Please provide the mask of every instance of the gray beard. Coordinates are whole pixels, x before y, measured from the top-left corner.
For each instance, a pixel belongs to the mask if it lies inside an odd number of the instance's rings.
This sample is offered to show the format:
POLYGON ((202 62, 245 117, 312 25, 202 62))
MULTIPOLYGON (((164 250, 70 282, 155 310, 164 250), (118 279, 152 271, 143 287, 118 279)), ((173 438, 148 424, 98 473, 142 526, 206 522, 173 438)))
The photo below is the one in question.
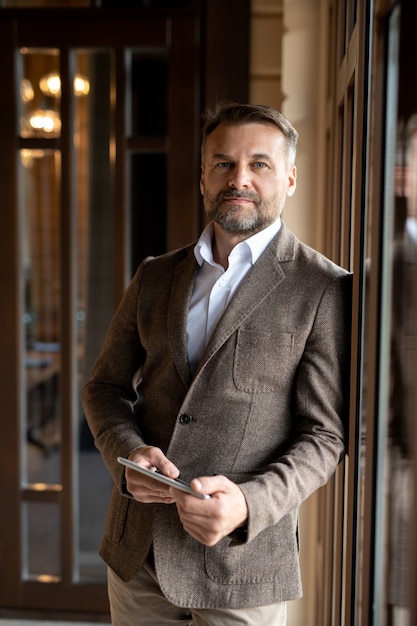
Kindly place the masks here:
POLYGON ((209 218, 215 222, 225 231, 234 234, 254 234, 270 225, 277 219, 279 212, 263 211, 261 200, 257 194, 229 190, 226 192, 222 192, 215 198, 214 202, 212 198, 205 202, 206 213, 209 218), (255 210, 251 215, 244 217, 236 217, 240 207, 236 207, 231 206, 226 212, 221 210, 221 204, 226 197, 246 198, 254 202, 255 210))
POLYGON ((218 209, 215 209, 208 213, 208 217, 214 221, 225 231, 234 234, 246 234, 258 232, 273 223, 276 220, 270 216, 264 216, 258 213, 248 217, 235 219, 235 215, 236 211, 232 209, 225 213, 218 209))

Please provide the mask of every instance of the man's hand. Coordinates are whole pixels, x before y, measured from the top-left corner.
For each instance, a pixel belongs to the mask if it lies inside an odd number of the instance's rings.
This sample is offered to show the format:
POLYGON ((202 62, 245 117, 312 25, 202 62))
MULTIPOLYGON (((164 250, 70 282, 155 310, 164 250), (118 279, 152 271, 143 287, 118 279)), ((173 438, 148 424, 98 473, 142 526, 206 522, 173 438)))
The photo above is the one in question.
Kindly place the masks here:
MULTIPOLYGON (((126 468, 125 471, 127 489, 134 499, 143 503, 160 503, 171 504, 175 502, 175 498, 170 491, 170 488, 159 482, 143 475, 130 468, 126 468)), ((179 470, 163 453, 158 447, 146 446, 135 451, 128 456, 130 460, 148 469, 157 469, 162 473, 172 478, 177 478, 179 474, 179 470)))
POLYGON ((213 546, 236 529, 244 525, 248 517, 248 509, 244 495, 239 486, 223 476, 194 478, 190 484, 195 491, 211 495, 210 499, 202 500, 186 494, 171 487, 169 488, 176 502, 179 516, 185 530, 200 543, 209 546, 213 546))

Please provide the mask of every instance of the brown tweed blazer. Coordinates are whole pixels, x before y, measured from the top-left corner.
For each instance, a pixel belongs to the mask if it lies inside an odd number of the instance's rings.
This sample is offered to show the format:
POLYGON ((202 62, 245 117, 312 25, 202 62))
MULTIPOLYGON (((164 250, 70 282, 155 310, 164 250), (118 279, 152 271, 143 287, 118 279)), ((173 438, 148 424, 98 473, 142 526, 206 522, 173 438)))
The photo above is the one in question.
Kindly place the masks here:
POLYGON ((196 374, 190 374, 186 346, 186 320, 193 284, 198 268, 191 246, 141 263, 112 321, 101 352, 83 394, 85 412, 96 443, 115 482, 100 555, 124 581, 133 578, 153 543, 156 569, 161 588, 169 600, 179 606, 241 608, 300 598, 302 592, 299 569, 297 516, 299 504, 331 477, 344 452, 344 420, 347 410, 350 334, 350 303, 351 275, 302 243, 284 225, 246 276, 212 335, 196 374), (115 461, 118 455, 126 456, 144 443, 159 446, 181 470, 182 479, 189 480, 196 476, 222 474, 241 485, 249 508, 248 538, 244 544, 225 538, 212 548, 201 545, 183 530, 174 505, 141 505, 126 494, 123 468, 115 461))

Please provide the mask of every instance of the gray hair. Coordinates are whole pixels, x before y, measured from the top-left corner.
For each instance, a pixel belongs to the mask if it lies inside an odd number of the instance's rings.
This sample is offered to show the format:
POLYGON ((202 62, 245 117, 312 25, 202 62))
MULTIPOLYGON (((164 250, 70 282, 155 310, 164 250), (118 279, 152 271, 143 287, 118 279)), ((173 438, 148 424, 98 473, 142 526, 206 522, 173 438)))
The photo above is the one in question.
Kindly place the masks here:
POLYGON ((261 124, 270 124, 277 128, 284 136, 286 141, 289 166, 294 165, 296 156, 296 149, 298 137, 298 132, 282 114, 271 106, 261 105, 242 104, 233 102, 218 102, 211 108, 207 108, 203 115, 203 122, 201 148, 201 156, 203 161, 207 140, 211 133, 221 124, 236 126, 254 123, 261 124))

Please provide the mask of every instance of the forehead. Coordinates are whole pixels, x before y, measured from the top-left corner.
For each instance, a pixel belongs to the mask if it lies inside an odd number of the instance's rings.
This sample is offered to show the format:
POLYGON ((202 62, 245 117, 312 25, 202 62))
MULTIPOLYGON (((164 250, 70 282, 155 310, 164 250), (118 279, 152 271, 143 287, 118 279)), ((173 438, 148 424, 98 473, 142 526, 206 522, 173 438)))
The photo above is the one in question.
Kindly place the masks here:
POLYGON ((276 152, 280 152, 285 146, 285 138, 282 132, 272 124, 266 123, 251 123, 237 125, 221 124, 208 136, 205 148, 205 153, 207 157, 217 154, 228 155, 232 156, 244 153, 249 155, 254 154, 270 154, 274 156, 276 152))

